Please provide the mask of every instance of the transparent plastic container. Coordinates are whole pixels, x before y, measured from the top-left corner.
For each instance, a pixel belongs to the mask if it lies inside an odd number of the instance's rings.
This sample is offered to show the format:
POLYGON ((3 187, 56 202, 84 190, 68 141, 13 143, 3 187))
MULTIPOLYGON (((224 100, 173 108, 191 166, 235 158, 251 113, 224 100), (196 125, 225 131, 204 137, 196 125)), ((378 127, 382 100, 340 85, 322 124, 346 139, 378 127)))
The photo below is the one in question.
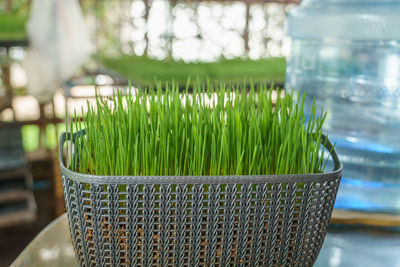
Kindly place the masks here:
POLYGON ((291 49, 287 62, 286 88, 307 93, 306 110, 310 110, 312 99, 316 98, 316 105, 328 112, 325 127, 330 139, 336 142, 336 147, 344 166, 343 176, 335 208, 352 209, 366 211, 400 213, 400 1, 376 0, 305 0, 288 15, 287 22, 288 35, 292 38, 291 49))

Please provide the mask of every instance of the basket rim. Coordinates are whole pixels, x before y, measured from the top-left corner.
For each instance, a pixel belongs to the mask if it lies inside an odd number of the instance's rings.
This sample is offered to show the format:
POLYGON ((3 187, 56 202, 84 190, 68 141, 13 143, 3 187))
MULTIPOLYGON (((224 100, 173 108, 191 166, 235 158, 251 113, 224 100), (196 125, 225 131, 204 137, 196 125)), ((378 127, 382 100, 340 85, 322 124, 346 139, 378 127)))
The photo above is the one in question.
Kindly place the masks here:
MULTIPOLYGON (((332 171, 324 173, 296 174, 274 175, 221 175, 199 176, 139 176, 123 175, 119 176, 101 175, 86 174, 75 172, 64 166, 62 154, 64 144, 67 140, 71 140, 71 135, 64 132, 60 135, 59 156, 59 162, 62 176, 74 181, 93 184, 178 184, 247 184, 270 183, 298 183, 321 182, 325 182, 334 181, 341 177, 343 166, 337 154, 335 149, 329 139, 323 134, 321 140, 330 153, 330 154, 334 162, 334 168, 332 171)), ((85 134, 84 130, 74 134, 72 139, 75 139, 77 134, 85 134)))

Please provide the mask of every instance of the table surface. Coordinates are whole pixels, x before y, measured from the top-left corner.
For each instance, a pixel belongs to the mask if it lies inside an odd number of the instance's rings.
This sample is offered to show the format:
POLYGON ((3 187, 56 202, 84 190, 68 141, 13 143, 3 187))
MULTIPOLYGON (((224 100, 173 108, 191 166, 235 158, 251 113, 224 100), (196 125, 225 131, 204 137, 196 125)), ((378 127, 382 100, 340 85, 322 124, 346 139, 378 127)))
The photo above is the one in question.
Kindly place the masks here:
MULTIPOLYGON (((355 267, 359 266, 378 267, 400 267, 400 229, 356 227, 331 226, 329 230, 319 256, 314 266, 319 267, 355 267)), ((38 235, 21 253, 11 266, 14 267, 28 266, 33 267, 38 266, 49 266, 58 267, 67 266, 69 267, 78 266, 74 253, 69 232, 66 214, 63 214, 44 229, 38 235)))

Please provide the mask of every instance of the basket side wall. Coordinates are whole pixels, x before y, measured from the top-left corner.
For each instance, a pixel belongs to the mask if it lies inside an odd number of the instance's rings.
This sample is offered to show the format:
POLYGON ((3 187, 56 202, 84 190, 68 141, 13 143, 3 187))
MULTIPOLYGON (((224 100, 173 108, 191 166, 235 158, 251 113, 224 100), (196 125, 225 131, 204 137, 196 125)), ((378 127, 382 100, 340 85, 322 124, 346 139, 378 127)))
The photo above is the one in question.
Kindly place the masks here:
POLYGON ((71 234, 76 255, 81 266, 226 266, 230 265, 247 266, 312 266, 322 245, 330 218, 339 183, 340 175, 324 182, 304 182, 240 184, 102 184, 77 182, 69 178, 67 174, 63 173, 63 184, 71 234))

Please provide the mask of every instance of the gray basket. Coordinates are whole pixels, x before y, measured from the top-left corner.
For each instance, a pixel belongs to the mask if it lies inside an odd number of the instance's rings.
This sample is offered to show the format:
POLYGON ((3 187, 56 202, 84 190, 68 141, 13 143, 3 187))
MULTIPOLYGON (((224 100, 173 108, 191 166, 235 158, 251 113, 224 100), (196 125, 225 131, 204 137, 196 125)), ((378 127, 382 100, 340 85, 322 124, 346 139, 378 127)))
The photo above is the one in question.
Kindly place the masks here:
POLYGON ((218 176, 100 176, 79 174, 68 169, 64 166, 62 158, 62 148, 68 136, 64 133, 61 137, 60 148, 60 162, 66 205, 73 244, 78 261, 83 266, 310 266, 314 263, 322 245, 330 219, 341 175, 342 166, 330 142, 326 139, 326 148, 330 150, 335 166, 332 172, 322 174, 294 175, 218 176))

